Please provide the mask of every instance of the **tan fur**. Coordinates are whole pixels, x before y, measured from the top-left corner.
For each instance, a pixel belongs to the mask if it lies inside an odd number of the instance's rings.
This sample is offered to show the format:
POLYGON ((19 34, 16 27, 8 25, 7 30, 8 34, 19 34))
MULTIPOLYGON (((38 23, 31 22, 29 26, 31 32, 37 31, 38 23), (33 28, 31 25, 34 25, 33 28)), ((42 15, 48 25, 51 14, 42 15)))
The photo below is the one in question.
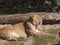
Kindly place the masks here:
POLYGON ((42 24, 42 18, 38 15, 34 13, 32 13, 30 17, 25 23, 26 32, 28 36, 29 36, 39 33, 39 29, 38 31, 37 27, 42 24))
POLYGON ((29 31, 33 34, 39 33, 39 30, 35 28, 36 27, 29 22, 27 22, 27 24, 30 30, 29 31))
POLYGON ((32 13, 29 19, 33 25, 37 28, 38 26, 42 24, 42 18, 38 15, 34 13, 32 13))
POLYGON ((7 26, 3 28, 0 29, 0 37, 1 37, 8 40, 15 40, 20 37, 25 37, 23 38, 27 37, 27 36, 24 29, 23 23, 19 23, 14 25, 8 26, 7 26))

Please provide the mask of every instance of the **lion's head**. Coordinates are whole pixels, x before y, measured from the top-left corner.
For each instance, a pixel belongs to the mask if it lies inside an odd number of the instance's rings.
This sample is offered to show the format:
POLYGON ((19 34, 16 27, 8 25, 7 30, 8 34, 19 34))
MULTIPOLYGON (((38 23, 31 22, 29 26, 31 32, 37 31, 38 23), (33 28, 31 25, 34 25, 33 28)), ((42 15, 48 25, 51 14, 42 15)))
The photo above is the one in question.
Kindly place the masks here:
POLYGON ((37 25, 38 26, 42 24, 42 18, 38 15, 34 13, 32 13, 29 19, 29 20, 37 29, 37 25))

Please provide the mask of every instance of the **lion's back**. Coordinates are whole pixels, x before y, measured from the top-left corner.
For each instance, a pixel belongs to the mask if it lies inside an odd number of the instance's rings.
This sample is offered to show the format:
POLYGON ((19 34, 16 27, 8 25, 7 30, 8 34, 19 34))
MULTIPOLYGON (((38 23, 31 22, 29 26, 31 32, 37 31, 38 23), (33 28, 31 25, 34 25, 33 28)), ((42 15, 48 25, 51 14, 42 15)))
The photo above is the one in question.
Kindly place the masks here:
POLYGON ((26 33, 25 33, 23 24, 22 23, 18 23, 20 24, 17 24, 9 26, 4 27, 0 29, 0 38, 2 35, 3 39, 5 37, 13 38, 14 37, 18 38, 16 37, 26 37, 26 33))

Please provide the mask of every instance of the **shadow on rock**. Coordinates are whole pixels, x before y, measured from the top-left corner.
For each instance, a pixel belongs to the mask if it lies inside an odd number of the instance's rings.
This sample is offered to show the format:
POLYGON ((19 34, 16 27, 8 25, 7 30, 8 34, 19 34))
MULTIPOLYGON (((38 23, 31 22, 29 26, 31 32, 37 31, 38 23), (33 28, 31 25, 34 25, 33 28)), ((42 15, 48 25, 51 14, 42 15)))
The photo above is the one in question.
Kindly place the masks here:
POLYGON ((58 44, 53 44, 56 45, 60 45, 60 43, 56 43, 58 44))

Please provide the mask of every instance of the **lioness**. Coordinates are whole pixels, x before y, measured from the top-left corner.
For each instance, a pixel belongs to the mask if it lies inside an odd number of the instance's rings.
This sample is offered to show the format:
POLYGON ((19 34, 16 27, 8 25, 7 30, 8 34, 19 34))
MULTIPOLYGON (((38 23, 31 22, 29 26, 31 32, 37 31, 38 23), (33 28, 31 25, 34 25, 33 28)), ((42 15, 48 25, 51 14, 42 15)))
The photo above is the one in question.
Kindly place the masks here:
POLYGON ((4 27, 0 29, 0 38, 2 38, 8 40, 18 40, 16 39, 20 37, 24 37, 24 38, 28 36, 32 36, 30 35, 37 33, 35 32, 39 32, 37 28, 37 26, 41 24, 42 22, 42 18, 41 18, 36 14, 33 13, 27 21, 20 23, 19 23, 9 26, 4 27))

